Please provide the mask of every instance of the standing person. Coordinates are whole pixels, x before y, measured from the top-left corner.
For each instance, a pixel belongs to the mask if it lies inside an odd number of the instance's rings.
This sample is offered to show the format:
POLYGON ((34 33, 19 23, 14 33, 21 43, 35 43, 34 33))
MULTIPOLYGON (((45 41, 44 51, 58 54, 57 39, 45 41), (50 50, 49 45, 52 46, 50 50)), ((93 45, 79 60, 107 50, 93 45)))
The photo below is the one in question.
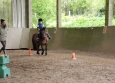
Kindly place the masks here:
MULTIPOLYGON (((41 19, 42 18, 38 19, 38 24, 37 28, 38 32, 38 39, 36 40, 39 40, 39 33, 40 29, 44 28, 43 20, 41 19)), ((48 32, 46 32, 48 38, 51 39, 50 34, 49 36, 48 32)))
POLYGON ((0 49, 0 54, 3 50, 4 55, 6 55, 6 49, 5 51, 6 46, 6 42, 7 32, 6 27, 7 29, 6 23, 4 19, 1 19, 0 30, 0 41, 3 47, 0 49))

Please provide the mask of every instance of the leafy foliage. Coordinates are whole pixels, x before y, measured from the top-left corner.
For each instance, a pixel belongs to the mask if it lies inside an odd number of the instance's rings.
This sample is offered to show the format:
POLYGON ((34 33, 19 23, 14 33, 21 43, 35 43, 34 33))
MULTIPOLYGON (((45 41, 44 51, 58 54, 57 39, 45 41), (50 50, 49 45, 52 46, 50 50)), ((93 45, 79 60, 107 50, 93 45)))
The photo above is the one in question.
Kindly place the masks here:
POLYGON ((37 22, 38 18, 42 18, 44 21, 45 26, 46 25, 46 21, 49 20, 55 19, 54 20, 55 22, 56 16, 56 0, 33 0, 32 5, 33 10, 32 8, 33 16, 33 25, 34 27, 37 26, 37 22))
MULTIPOLYGON (((62 27, 87 27, 100 26, 104 26, 105 24, 105 0, 61 0, 62 2, 62 27)), ((33 5, 33 27, 36 27, 37 25, 37 19, 39 18, 43 18, 45 26, 50 27, 56 27, 56 0, 33 0, 32 7, 33 5)), ((115 21, 115 17, 113 20, 113 24, 115 21)))

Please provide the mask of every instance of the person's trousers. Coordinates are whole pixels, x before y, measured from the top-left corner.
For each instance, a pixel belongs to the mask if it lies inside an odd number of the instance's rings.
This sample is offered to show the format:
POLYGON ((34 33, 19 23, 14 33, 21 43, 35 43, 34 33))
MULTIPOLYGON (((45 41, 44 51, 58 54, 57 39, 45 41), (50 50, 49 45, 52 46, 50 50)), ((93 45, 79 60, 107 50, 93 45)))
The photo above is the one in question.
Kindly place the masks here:
POLYGON ((2 50, 3 52, 6 56, 6 49, 5 51, 6 45, 6 41, 1 41, 2 46, 3 46, 0 50, 0 54, 2 50))

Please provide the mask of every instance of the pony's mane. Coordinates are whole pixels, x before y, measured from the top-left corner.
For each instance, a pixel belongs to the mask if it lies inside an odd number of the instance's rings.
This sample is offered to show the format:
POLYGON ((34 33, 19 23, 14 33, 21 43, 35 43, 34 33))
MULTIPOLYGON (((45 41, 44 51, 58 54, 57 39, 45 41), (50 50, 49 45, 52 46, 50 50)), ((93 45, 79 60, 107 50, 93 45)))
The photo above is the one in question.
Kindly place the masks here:
POLYGON ((44 28, 40 29, 40 31, 45 31, 46 27, 42 27, 44 28))

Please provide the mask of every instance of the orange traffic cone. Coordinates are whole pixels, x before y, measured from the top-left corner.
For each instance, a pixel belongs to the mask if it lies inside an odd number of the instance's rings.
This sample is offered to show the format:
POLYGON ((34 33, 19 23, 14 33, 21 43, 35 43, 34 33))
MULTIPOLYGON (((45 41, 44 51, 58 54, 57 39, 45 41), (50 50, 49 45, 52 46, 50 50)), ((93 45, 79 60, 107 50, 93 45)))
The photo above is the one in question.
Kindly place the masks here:
POLYGON ((76 53, 72 53, 72 59, 76 59, 75 54, 76 53))
POLYGON ((29 55, 33 55, 30 47, 29 51, 29 55))

